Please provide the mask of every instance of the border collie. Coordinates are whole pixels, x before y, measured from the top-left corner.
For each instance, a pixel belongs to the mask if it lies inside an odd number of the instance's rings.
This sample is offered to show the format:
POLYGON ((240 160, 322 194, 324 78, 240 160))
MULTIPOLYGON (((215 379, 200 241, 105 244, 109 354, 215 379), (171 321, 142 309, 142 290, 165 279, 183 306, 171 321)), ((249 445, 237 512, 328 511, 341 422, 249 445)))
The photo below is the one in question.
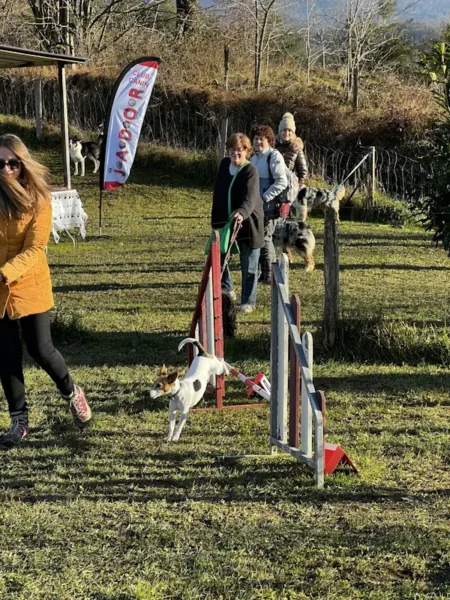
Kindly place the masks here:
POLYGON ((70 159, 74 162, 75 168, 74 175, 78 176, 78 165, 81 164, 81 177, 85 176, 85 161, 87 157, 94 162, 94 169, 93 173, 97 173, 100 166, 100 148, 103 136, 104 135, 100 135, 97 142, 84 142, 80 140, 75 136, 69 139, 69 143, 70 159))

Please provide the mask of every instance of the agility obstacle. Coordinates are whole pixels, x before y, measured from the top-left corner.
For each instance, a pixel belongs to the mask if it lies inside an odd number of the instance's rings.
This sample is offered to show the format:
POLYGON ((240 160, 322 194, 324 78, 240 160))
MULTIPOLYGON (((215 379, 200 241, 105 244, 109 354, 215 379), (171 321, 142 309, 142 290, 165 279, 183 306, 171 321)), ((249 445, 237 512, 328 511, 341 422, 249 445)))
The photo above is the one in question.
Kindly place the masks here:
MULTIPOLYGON (((296 294, 289 299, 289 262, 286 254, 282 254, 278 263, 272 264, 271 297, 271 383, 261 372, 252 380, 233 366, 226 364, 231 374, 238 378, 247 388, 247 396, 256 393, 270 403, 270 450, 273 455, 279 450, 289 454, 314 470, 317 486, 321 488, 324 484, 324 476, 333 473, 339 465, 348 465, 358 474, 358 469, 340 445, 330 444, 325 441, 324 427, 325 417, 325 394, 316 390, 313 381, 313 339, 311 333, 300 334, 300 301, 296 294)), ((224 347, 222 312, 221 271, 219 235, 215 233, 205 264, 188 336, 197 338, 208 351, 223 359, 224 347)), ((224 405, 225 385, 224 376, 211 379, 210 383, 215 391, 216 407, 193 409, 199 412, 267 406, 267 404, 224 405)), ((194 359, 194 349, 189 345, 189 363, 194 359)))
POLYGON ((288 281, 289 265, 287 254, 282 254, 278 263, 272 264, 271 352, 271 383, 272 387, 270 409, 270 443, 272 452, 281 449, 304 463, 315 471, 316 483, 318 487, 323 487, 325 475, 333 473, 338 465, 348 465, 358 474, 358 469, 340 445, 325 443, 324 427, 325 413, 325 394, 316 390, 313 381, 313 341, 311 333, 305 333, 301 337, 300 326, 300 302, 296 294, 289 299, 288 281))
MULTIPOLYGON (((189 331, 189 336, 197 339, 208 352, 222 359, 224 358, 224 342, 222 310, 221 270, 219 234, 214 231, 214 237, 211 243, 209 252, 206 259, 201 282, 198 292, 196 304, 189 331)), ((210 385, 215 391, 216 407, 192 409, 197 412, 209 412, 219 410, 237 410, 246 408, 267 406, 263 404, 224 405, 223 400, 225 393, 225 380, 223 375, 211 377, 210 385)), ((259 373, 254 381, 247 377, 237 369, 227 364, 227 366, 231 373, 246 385, 248 396, 255 392, 267 401, 270 401, 270 384, 263 374, 259 373)), ((190 345, 188 349, 188 358, 190 364, 193 360, 196 350, 190 345)))

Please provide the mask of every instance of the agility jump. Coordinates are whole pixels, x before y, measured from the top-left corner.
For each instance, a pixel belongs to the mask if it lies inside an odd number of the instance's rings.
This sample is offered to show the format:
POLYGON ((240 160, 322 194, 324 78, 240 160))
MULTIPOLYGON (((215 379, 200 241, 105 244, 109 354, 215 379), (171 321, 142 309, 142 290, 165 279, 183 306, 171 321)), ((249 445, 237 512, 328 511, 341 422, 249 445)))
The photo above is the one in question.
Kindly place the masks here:
MULTIPOLYGON (((288 453, 314 470, 317 487, 321 488, 324 484, 324 476, 333 473, 338 464, 348 465, 358 474, 357 468, 341 446, 327 443, 324 436, 325 398, 323 392, 316 391, 313 381, 313 341, 311 333, 300 334, 300 302, 296 295, 289 300, 289 288, 288 284, 289 262, 286 254, 282 254, 278 263, 273 263, 272 276, 271 313, 271 382, 261 373, 253 380, 226 362, 227 369, 246 386, 248 395, 255 393, 270 403, 270 449, 272 454, 279 450, 288 453)), ((189 334, 199 340, 211 354, 224 359, 222 312, 220 249, 218 234, 216 232, 206 261, 189 334)), ((195 410, 199 411, 211 411, 266 406, 267 404, 224 405, 225 383, 223 376, 214 376, 210 381, 216 396, 216 407, 195 410)), ((189 362, 194 358, 193 347, 189 346, 189 362)))

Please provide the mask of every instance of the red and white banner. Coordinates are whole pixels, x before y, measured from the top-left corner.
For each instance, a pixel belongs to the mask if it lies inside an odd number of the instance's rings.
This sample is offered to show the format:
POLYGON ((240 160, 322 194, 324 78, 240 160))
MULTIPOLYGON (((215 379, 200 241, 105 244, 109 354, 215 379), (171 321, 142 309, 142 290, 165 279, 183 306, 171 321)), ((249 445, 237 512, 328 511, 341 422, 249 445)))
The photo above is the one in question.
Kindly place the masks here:
POLYGON ((142 57, 129 64, 121 73, 116 82, 112 93, 104 129, 105 135, 102 146, 102 156, 100 178, 100 190, 112 190, 124 185, 129 175, 135 156, 138 142, 143 122, 158 70, 160 59, 152 57, 142 57))

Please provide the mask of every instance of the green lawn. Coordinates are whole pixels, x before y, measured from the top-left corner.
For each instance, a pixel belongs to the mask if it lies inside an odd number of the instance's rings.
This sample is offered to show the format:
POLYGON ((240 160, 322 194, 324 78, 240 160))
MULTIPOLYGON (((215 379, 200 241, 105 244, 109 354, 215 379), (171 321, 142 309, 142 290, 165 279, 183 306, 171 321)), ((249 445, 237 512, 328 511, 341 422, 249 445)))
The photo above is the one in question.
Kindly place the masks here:
MULTIPOLYGON (((191 415, 179 443, 167 444, 168 404, 163 398, 151 402, 147 388, 162 364, 186 367, 186 355, 178 355, 175 348, 187 332, 201 275, 211 193, 177 177, 176 173, 154 173, 150 167, 134 171, 130 183, 121 191, 104 197, 104 237, 98 238, 96 181, 90 164, 85 181, 75 181, 90 218, 87 239, 74 247, 68 239, 48 247, 57 307, 55 338, 76 379, 85 388, 96 418, 90 431, 78 432, 45 374, 28 364, 26 371, 33 431, 21 448, 0 454, 0 599, 17 600, 159 600, 168 599, 251 600, 450 598, 449 370, 439 365, 360 364, 320 359, 314 370, 316 387, 325 390, 328 402, 327 440, 341 443, 361 469, 361 478, 341 473, 326 479, 325 490, 317 491, 311 471, 287 456, 229 461, 221 457, 239 453, 264 454, 268 452, 269 408, 191 415)), ((344 316, 383 314, 422 326, 444 328, 448 314, 448 259, 443 251, 434 249, 419 229, 341 222, 342 308, 344 316)), ((227 359, 250 375, 269 370, 269 292, 261 288, 256 313, 239 317, 238 339, 226 344, 227 359)), ((297 261, 290 276, 291 291, 300 293, 304 326, 316 333, 320 327, 323 301, 322 219, 312 219, 319 243, 316 272, 307 275, 297 261)), ((227 402, 245 402, 245 389, 230 378, 227 402)), ((48 151, 40 157, 50 165, 58 164, 58 151, 48 151)), ((7 412, 3 412, 0 425, 7 426, 7 412)))

